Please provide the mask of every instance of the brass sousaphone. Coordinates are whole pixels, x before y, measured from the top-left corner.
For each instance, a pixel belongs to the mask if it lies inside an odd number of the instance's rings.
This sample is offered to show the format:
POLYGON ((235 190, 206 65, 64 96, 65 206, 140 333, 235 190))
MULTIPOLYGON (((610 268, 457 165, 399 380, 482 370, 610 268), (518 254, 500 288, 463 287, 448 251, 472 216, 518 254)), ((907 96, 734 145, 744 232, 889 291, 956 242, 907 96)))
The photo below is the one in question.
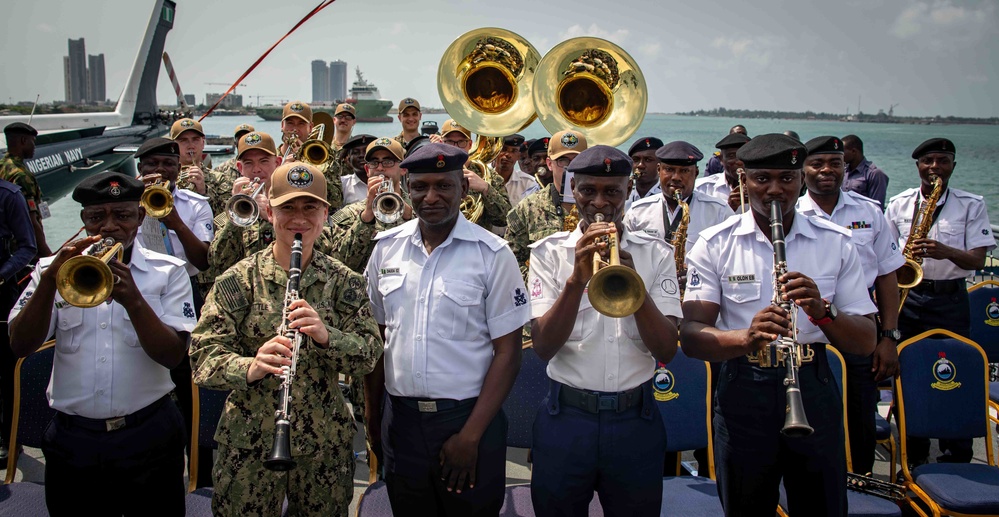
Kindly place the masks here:
POLYGON ((593 37, 579 37, 562 42, 550 50, 539 63, 533 90, 534 107, 543 126, 551 133, 569 129, 582 133, 591 144, 618 145, 626 141, 639 127, 646 113, 648 98, 644 76, 634 59, 620 47, 608 41, 593 37))
MULTIPOLYGON (((502 149, 501 137, 517 133, 531 124, 535 118, 532 90, 540 53, 526 40, 513 32, 497 28, 480 28, 461 35, 450 45, 442 56, 438 70, 438 89, 443 106, 454 121, 478 135, 478 140, 469 157, 471 169, 488 181, 486 164, 492 161, 502 149)), ((483 207, 480 195, 469 195, 463 203, 462 210, 468 219, 474 221, 481 215, 483 207)))

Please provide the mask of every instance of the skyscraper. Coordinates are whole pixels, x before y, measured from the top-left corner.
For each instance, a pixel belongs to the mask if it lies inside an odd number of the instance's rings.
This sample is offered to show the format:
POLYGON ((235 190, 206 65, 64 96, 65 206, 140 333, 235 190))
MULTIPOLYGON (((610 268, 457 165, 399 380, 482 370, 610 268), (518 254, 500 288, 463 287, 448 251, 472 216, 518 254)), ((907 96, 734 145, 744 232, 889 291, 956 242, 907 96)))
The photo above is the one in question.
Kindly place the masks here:
POLYGON ((347 97, 347 63, 341 60, 329 62, 329 80, 330 100, 345 100, 347 97))
POLYGON ((83 38, 76 40, 68 39, 68 66, 64 67, 68 76, 69 92, 68 90, 66 101, 74 104, 79 104, 87 101, 87 88, 88 84, 87 77, 85 44, 83 38))
POLYGON ((88 76, 88 93, 87 97, 89 101, 99 103, 103 102, 107 99, 106 93, 104 55, 102 54, 97 55, 88 55, 88 68, 87 72, 88 76))
POLYGON ((331 101, 330 94, 330 75, 329 68, 323 60, 313 60, 311 64, 312 66, 312 103, 325 103, 331 101))

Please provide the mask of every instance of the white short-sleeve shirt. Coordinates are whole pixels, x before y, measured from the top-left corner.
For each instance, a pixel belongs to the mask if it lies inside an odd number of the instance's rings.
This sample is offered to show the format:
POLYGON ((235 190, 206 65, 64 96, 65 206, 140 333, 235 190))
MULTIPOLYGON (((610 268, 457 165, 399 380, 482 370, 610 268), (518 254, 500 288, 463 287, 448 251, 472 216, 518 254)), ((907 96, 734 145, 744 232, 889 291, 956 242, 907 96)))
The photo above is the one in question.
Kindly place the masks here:
MULTIPOLYGON (((201 242, 211 242, 214 237, 213 213, 208 203, 208 198, 187 189, 176 189, 172 192, 175 209, 183 222, 201 242)), ((175 257, 184 261, 186 270, 189 276, 196 276, 200 271, 188 261, 182 243, 174 230, 168 230, 175 257)), ((136 246, 140 248, 153 247, 145 244, 144 239, 151 238, 162 240, 162 235, 144 236, 140 226, 135 241, 136 246)))
MULTIPOLYGON (((584 294, 568 340, 548 363, 547 372, 551 379, 576 388, 609 392, 617 392, 632 389, 649 380, 654 373, 656 361, 641 338, 634 316, 612 318, 598 313, 590 304, 588 296, 584 294)), ((539 318, 549 311, 561 294, 574 266, 575 246, 583 232, 578 228, 571 232, 558 232, 532 244, 528 285, 531 296, 531 318, 539 318)), ((637 271, 642 278, 649 296, 660 312, 667 316, 681 317, 675 262, 672 247, 662 241, 640 234, 633 234, 626 231, 622 234, 620 249, 631 253, 637 271)))
MULTIPOLYGON (((640 232, 659 239, 665 239, 668 230, 664 227, 664 222, 672 223, 678 217, 682 215, 678 205, 675 211, 670 211, 663 195, 652 197, 647 197, 635 202, 625 216, 623 223, 627 232, 640 232), (666 217, 664 221, 664 212, 666 217)), ((695 191, 687 201, 690 212, 690 221, 687 233, 686 248, 688 252, 703 230, 720 223, 735 214, 725 202, 695 191)))
POLYGON ((515 206, 527 195, 532 186, 537 187, 537 182, 534 177, 516 167, 512 172, 510 177, 505 186, 511 206, 515 206))
POLYGON ((895 271, 905 263, 905 259, 895 238, 888 228, 888 224, 877 202, 851 191, 841 191, 838 201, 831 214, 826 214, 812 199, 808 193, 799 199, 797 205, 798 212, 810 216, 820 217, 850 230, 853 244, 859 254, 867 287, 872 287, 877 277, 895 271))
POLYGON ((384 361, 386 389, 391 395, 437 399, 465 399, 478 396, 486 373, 493 358, 493 340, 518 330, 529 321, 530 311, 528 296, 516 259, 503 239, 472 223, 459 214, 458 221, 447 239, 428 254, 423 244, 417 219, 380 234, 365 272, 372 312, 376 321, 385 327, 384 361))
MULTIPOLYGON (((67 304, 57 291, 51 314, 47 335, 55 334, 55 356, 47 395, 51 408, 65 413, 99 420, 127 415, 146 407, 174 389, 169 370, 149 357, 139 342, 132 322, 125 308, 117 302, 103 303, 93 308, 80 308, 67 304)), ((164 324, 178 331, 191 332, 196 323, 191 284, 182 260, 145 249, 133 248, 129 270, 143 297, 164 324)), ((51 264, 53 257, 41 258, 32 275, 29 284, 10 313, 10 320, 16 318, 37 288, 42 272, 51 264)))
POLYGON ((727 182, 724 172, 695 180, 694 190, 701 193, 715 198, 727 204, 729 195, 731 194, 732 189, 727 182))
MULTIPOLYGON (((684 301, 707 301, 720 306, 716 327, 721 330, 748 329, 755 314, 772 303, 774 297, 773 274, 774 268, 773 246, 757 225, 751 211, 728 219, 723 223, 705 231, 687 255, 687 281, 684 301)), ((847 230, 823 219, 811 218, 797 213, 789 230, 785 225, 786 254, 789 271, 797 271, 811 278, 819 289, 822 298, 835 304, 841 314, 866 315, 876 313, 876 308, 869 296, 858 254, 847 230)), ((798 342, 805 344, 829 342, 822 331, 811 323, 803 312, 798 312, 798 342)))
MULTIPOLYGON (((937 204, 943 206, 936 221, 932 224, 927 237, 946 245, 965 251, 981 247, 992 251, 996 246, 985 204, 981 196, 957 189, 949 188, 943 194, 937 204)), ((891 198, 884 216, 889 220, 889 227, 903 250, 909 236, 912 220, 917 202, 920 206, 924 199, 919 188, 911 188, 891 198)), ((924 278, 930 280, 946 280, 966 278, 975 271, 962 269, 949 260, 941 260, 924 257, 922 264, 924 278)))
POLYGON ((355 202, 365 200, 367 197, 368 188, 366 182, 362 180, 355 174, 348 174, 341 177, 344 205, 345 206, 355 202))

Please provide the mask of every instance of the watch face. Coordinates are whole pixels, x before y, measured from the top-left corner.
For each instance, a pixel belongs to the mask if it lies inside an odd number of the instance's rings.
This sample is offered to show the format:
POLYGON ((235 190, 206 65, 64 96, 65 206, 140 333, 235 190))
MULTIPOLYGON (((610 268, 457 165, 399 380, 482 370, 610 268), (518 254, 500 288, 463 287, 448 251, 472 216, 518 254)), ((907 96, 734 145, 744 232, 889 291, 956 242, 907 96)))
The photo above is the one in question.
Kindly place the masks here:
POLYGON ((836 319, 838 315, 838 310, 834 304, 830 303, 828 304, 827 305, 827 315, 832 319, 836 319))

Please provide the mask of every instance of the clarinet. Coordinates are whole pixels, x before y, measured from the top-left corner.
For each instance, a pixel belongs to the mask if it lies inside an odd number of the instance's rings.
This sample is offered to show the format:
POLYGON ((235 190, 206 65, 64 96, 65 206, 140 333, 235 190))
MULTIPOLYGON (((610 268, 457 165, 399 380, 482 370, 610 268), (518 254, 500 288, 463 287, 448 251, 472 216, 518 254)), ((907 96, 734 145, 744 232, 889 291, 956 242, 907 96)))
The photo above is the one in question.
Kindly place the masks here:
POLYGON ((774 269, 773 276, 774 294, 773 303, 786 311, 791 322, 791 337, 782 336, 770 346, 783 361, 786 369, 784 384, 786 388, 786 418, 781 433, 788 437, 803 437, 811 435, 815 430, 808 424, 801 397, 798 372, 802 357, 802 347, 797 341, 796 308, 790 300, 784 301, 781 296, 781 284, 778 279, 787 272, 785 238, 780 201, 772 201, 770 219, 771 227, 771 238, 774 251, 774 269))
POLYGON ((289 306, 295 301, 299 299, 298 291, 301 274, 302 250, 302 237, 301 233, 295 233, 293 245, 292 243, 289 273, 284 302, 283 317, 283 322, 279 332, 292 341, 292 351, 291 366, 282 366, 282 373, 280 377, 282 381, 278 408, 276 412, 276 420, 274 439, 271 452, 263 463, 265 468, 275 471, 287 471, 295 468, 295 461, 291 458, 290 443, 290 427, 289 408, 291 401, 292 384, 296 373, 298 352, 301 342, 301 334, 298 329, 290 329, 289 306))

